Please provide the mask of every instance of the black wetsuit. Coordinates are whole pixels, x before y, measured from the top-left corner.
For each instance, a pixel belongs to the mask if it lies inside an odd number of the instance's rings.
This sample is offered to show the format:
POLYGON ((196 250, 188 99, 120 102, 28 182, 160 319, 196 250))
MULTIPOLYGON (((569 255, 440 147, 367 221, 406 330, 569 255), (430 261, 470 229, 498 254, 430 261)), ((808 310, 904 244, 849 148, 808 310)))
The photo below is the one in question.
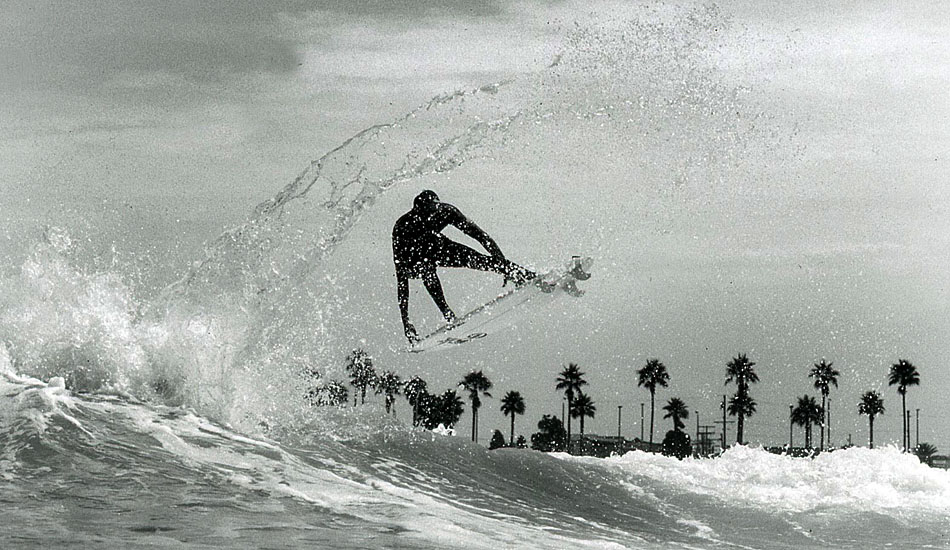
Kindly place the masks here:
POLYGON ((400 310, 407 337, 412 340, 416 337, 415 330, 408 318, 408 279, 421 278, 430 295, 448 322, 454 322, 455 316, 445 301, 440 281, 436 272, 436 267, 457 267, 497 272, 520 282, 534 274, 507 259, 492 238, 475 224, 466 218, 455 206, 437 201, 428 204, 416 206, 397 220, 392 232, 393 254, 397 279, 400 310), (444 236, 440 232, 450 225, 456 227, 468 236, 478 241, 491 255, 486 255, 444 236))

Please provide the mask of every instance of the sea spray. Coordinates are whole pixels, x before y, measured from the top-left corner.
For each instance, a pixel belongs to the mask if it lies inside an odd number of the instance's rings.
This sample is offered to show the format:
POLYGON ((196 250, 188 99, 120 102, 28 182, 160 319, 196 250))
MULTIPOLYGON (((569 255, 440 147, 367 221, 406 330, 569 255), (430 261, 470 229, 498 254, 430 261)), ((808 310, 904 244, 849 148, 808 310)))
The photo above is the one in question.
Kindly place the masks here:
MULTIPOLYGON (((247 429, 304 422, 298 417, 323 413, 302 406, 314 370, 327 379, 345 380, 340 353, 354 338, 350 324, 373 324, 385 314, 377 303, 368 308, 351 299, 360 276, 346 258, 334 258, 361 220, 395 188, 443 184, 472 197, 504 176, 513 190, 539 197, 538 206, 566 219, 550 231, 554 240, 610 254, 610 225, 588 223, 599 215, 628 216, 627 212, 595 211, 599 204, 582 199, 620 177, 631 181, 622 187, 638 203, 645 231, 666 231, 681 212, 722 198, 710 189, 725 181, 749 181, 742 168, 770 149, 768 118, 746 103, 747 88, 717 72, 718 53, 729 48, 730 20, 714 7, 667 7, 652 5, 630 17, 574 27, 555 63, 536 72, 438 95, 403 116, 362 130, 310 164, 297 178, 256 208, 248 221, 216 238, 183 278, 157 298, 144 302, 107 266, 82 268, 63 253, 69 234, 57 233, 40 248, 13 285, 0 336, 10 344, 16 369, 41 377, 64 376, 70 389, 94 391, 119 391, 177 406, 191 407, 206 416, 247 429)), ((387 243, 376 243, 373 258, 388 255, 387 243)), ((626 202, 614 200, 610 208, 623 208, 626 202)))

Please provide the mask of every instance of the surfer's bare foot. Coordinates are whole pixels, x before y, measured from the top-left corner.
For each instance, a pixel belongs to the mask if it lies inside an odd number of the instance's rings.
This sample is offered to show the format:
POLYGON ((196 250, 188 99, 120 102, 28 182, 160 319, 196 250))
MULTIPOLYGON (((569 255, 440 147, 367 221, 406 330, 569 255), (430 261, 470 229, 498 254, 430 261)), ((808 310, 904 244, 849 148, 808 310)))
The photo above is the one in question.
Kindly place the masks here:
POLYGON ((419 337, 415 328, 411 323, 407 323, 404 328, 406 337, 411 345, 419 341, 419 337))
POLYGON ((455 313, 450 310, 446 312, 445 311, 444 316, 446 323, 450 325, 454 325, 458 323, 458 319, 455 313))
POLYGON ((517 289, 523 286, 528 282, 537 278, 537 274, 524 268, 519 268, 505 275, 505 280, 503 286, 504 286, 510 281, 514 284, 517 289))

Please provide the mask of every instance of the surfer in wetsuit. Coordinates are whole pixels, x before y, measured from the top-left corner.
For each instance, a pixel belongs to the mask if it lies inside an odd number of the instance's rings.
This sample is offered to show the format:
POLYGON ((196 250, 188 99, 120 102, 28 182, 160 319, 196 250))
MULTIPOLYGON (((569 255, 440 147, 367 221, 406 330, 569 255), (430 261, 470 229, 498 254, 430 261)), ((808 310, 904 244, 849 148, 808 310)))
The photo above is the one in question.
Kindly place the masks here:
POLYGON ((505 282, 512 281, 518 286, 536 277, 536 274, 506 259, 501 250, 491 237, 475 224, 469 220, 454 206, 441 202, 435 192, 426 189, 414 199, 413 208, 398 219, 393 229, 392 239, 399 306, 405 333, 410 342, 418 341, 418 336, 408 317, 409 279, 422 279, 426 289, 448 323, 456 323, 457 317, 446 303, 436 267, 456 267, 496 272, 505 276, 505 282), (449 239, 440 232, 450 225, 456 227, 468 236, 478 241, 490 255, 482 254, 469 247, 449 239))

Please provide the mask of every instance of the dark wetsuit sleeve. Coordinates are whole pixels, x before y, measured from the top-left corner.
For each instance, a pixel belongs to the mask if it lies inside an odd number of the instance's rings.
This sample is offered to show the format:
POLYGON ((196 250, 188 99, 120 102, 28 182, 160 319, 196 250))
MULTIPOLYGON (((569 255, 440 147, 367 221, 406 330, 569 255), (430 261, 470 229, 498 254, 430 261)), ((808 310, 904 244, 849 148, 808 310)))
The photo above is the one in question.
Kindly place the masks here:
POLYGON ((467 219, 456 207, 449 205, 445 205, 448 216, 448 222, 460 230, 465 234, 479 242, 492 256, 505 258, 500 248, 490 236, 474 223, 467 219))

